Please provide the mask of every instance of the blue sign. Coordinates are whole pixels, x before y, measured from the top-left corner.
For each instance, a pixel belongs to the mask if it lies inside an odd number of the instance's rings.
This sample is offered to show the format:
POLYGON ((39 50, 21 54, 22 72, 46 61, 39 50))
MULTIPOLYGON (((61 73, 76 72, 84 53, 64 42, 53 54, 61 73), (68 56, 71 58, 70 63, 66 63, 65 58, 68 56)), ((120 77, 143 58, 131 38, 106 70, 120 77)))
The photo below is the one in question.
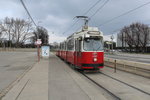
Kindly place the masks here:
POLYGON ((50 47, 48 46, 42 46, 42 57, 49 57, 50 51, 50 47))

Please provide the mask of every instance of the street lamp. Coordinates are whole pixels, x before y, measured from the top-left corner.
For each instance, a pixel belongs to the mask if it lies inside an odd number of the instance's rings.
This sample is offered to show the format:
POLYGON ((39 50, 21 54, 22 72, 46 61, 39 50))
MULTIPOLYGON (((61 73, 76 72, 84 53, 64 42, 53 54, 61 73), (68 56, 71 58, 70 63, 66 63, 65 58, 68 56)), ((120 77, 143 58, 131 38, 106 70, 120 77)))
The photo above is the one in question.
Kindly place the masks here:
POLYGON ((112 54, 113 52, 113 40, 114 38, 113 33, 110 38, 111 38, 112 42, 112 54))
POLYGON ((113 44, 109 41, 106 42, 106 43, 108 46, 108 51, 110 54, 110 45, 113 44))

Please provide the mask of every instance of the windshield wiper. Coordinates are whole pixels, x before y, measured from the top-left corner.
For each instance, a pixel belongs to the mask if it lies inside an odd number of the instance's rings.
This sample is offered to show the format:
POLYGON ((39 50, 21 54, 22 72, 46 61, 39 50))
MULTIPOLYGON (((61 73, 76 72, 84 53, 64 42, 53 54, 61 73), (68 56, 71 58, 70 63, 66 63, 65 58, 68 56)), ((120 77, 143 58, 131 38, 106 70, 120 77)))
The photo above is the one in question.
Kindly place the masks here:
POLYGON ((95 50, 98 51, 98 49, 102 46, 100 46, 95 50))
POLYGON ((94 52, 94 41, 92 39, 92 46, 94 52))

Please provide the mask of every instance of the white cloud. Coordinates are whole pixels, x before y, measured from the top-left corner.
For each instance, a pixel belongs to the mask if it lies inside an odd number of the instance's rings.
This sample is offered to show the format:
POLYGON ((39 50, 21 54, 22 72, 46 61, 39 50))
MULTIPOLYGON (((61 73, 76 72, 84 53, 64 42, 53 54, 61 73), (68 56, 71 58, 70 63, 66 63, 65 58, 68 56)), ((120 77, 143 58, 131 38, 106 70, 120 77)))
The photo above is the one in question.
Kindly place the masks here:
POLYGON ((49 37, 49 43, 58 42, 59 43, 65 40, 67 38, 63 36, 61 36, 61 37, 57 35, 54 33, 55 34, 50 34, 49 37))
POLYGON ((1 3, 0 10, 0 19, 4 19, 4 17, 12 17, 25 18, 26 14, 25 11, 20 2, 17 2, 20 0, 0 0, 0 5, 1 3))
POLYGON ((52 15, 48 15, 45 20, 47 23, 55 24, 59 26, 59 25, 62 26, 60 25, 64 25, 68 24, 69 20, 67 19, 63 19, 59 17, 52 15))
MULTIPOLYGON (((111 36, 113 35, 104 35, 104 41, 112 41, 111 36)), ((117 42, 117 34, 113 34, 114 39, 112 40, 115 42, 117 42)))

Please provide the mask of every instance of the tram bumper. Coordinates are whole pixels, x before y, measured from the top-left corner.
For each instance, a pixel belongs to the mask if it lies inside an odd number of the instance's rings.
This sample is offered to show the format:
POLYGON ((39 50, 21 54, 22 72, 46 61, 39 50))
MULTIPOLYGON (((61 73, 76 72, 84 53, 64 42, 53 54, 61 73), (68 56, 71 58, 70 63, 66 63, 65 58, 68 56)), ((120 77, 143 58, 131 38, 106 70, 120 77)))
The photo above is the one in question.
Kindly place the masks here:
POLYGON ((100 64, 82 64, 82 69, 96 69, 103 68, 104 64, 102 63, 100 64))

